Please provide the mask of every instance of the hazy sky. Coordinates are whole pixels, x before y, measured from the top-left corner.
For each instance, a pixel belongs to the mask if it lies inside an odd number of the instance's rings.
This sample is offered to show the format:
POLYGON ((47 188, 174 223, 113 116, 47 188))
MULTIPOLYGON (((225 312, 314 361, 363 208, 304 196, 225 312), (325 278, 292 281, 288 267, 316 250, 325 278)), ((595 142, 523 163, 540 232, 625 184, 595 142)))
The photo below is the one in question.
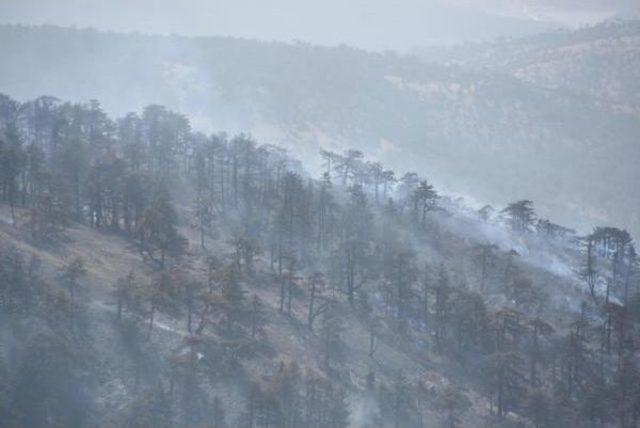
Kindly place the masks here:
POLYGON ((543 30, 551 25, 579 25, 613 16, 631 16, 640 13, 640 0, 0 0, 0 22, 13 23, 53 24, 66 26, 93 27, 118 31, 133 31, 195 35, 226 35, 271 40, 299 40, 323 44, 345 43, 371 49, 409 49, 416 46, 437 42, 448 42, 526 33, 543 30))

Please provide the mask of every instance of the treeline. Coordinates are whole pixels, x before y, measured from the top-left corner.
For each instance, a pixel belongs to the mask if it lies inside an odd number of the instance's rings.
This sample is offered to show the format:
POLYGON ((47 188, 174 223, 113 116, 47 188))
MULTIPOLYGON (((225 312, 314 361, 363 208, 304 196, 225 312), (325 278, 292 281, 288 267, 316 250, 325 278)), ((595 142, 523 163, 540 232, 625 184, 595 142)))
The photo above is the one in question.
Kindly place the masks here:
MULTIPOLYGON (((589 289, 569 324, 560 324, 546 287, 541 287, 515 251, 504 251, 489 242, 463 242, 442 224, 450 205, 426 179, 412 172, 401 176, 354 150, 338 153, 323 151, 324 169, 321 179, 312 179, 281 148, 257 144, 249 136, 204 135, 192 132, 186 117, 156 105, 113 122, 95 102, 71 105, 46 96, 23 104, 0 96, 0 199, 10 206, 13 224, 28 231, 35 242, 55 242, 74 221, 130 238, 155 272, 151 278, 139 278, 132 272, 115 282, 116 324, 136 351, 131 407, 115 423, 123 426, 202 425, 227 426, 223 404, 213 391, 221 379, 240 379, 245 398, 235 424, 244 427, 346 427, 349 420, 349 401, 356 388, 346 381, 353 351, 344 336, 351 324, 362 324, 367 332, 369 373, 359 394, 372 404, 364 426, 425 427, 436 410, 446 426, 455 427, 472 403, 461 385, 435 388, 409 373, 399 373, 391 380, 376 376, 380 345, 386 344, 408 352, 423 363, 431 352, 446 358, 446 369, 489 402, 488 424, 517 423, 514 414, 527 418, 537 427, 605 425, 638 426, 640 419, 640 369, 637 358, 640 311, 637 258, 632 240, 625 231, 604 227, 581 239, 573 231, 536 216, 531 200, 516 201, 497 213, 489 206, 477 212, 477 222, 503 221, 516 235, 583 245, 584 263, 578 274, 589 289), (265 378, 252 379, 243 365, 273 351, 265 327, 275 315, 304 325, 317 360, 316 369, 285 362, 265 378), (167 359, 168 373, 145 374, 145 353, 154 350, 153 333, 159 314, 184 321, 185 343, 167 359), (263 287, 277 297, 276 314, 253 292, 263 287), (198 242, 190 248, 185 234, 189 228, 197 230, 198 242), (205 265, 204 278, 187 266, 198 260, 205 265), (228 248, 226 257, 213 257, 211 248, 228 248)), ((13 248, 4 248, 0 268, 1 318, 9 320, 16 338, 24 324, 34 340, 12 345, 14 356, 2 364, 10 382, 0 385, 0 411, 18 426, 90 426, 92 393, 75 394, 95 382, 82 333, 91 311, 81 298, 86 270, 81 258, 60 269, 56 288, 45 284, 36 266, 13 248), (50 346, 36 352, 30 346, 50 346), (42 395, 30 398, 33 388, 42 395)))

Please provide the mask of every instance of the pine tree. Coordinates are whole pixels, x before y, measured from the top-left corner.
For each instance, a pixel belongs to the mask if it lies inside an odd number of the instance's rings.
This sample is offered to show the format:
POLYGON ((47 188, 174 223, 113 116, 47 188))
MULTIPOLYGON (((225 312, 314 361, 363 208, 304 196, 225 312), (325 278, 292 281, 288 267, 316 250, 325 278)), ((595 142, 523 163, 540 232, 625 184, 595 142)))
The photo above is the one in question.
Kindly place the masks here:
POLYGON ((117 302, 117 320, 121 322, 124 311, 132 310, 138 302, 140 292, 134 271, 130 271, 127 276, 119 278, 115 284, 113 294, 115 295, 117 302))
POLYGON ((464 392, 460 388, 450 385, 438 392, 436 399, 436 406, 444 415, 444 425, 448 428, 455 428, 460 426, 460 417, 471 407, 471 403, 464 392))
POLYGON ((502 213, 506 215, 508 223, 512 229, 517 232, 525 232, 530 230, 535 218, 535 212, 533 206, 533 202, 529 200, 521 200, 509 204, 506 208, 501 211, 502 213))
POLYGON ((177 314, 179 311, 178 301, 179 293, 179 287, 168 272, 162 271, 156 275, 152 282, 147 287, 144 294, 143 300, 146 304, 147 308, 146 314, 148 319, 147 341, 151 338, 152 333, 157 312, 164 312, 170 314, 177 314))
POLYGON ((334 302, 323 314, 321 328, 319 333, 321 342, 321 350, 323 358, 323 364, 326 369, 331 369, 333 364, 337 363, 342 359, 344 350, 344 344, 341 335, 343 332, 342 320, 339 315, 337 306, 334 302))
POLYGON ((235 329, 237 325, 243 318, 246 308, 246 293, 240 283, 239 275, 235 266, 231 265, 226 267, 223 273, 221 287, 221 303, 220 308, 223 315, 225 327, 228 333, 232 333, 235 329))
POLYGON ((178 232, 176 228, 177 220, 177 214, 172 204, 166 191, 160 191, 151 203, 144 211, 138 227, 141 249, 145 250, 152 256, 154 249, 160 250, 160 265, 164 270, 166 254, 177 256, 182 253, 186 245, 186 241, 178 232))
POLYGON ((60 277, 64 285, 69 291, 72 305, 75 305, 77 289, 80 285, 80 280, 87 275, 87 271, 84 260, 80 257, 77 257, 65 265, 61 272, 60 277))
POLYGON ((16 200, 18 196, 18 187, 17 178, 22 173, 25 166, 26 156, 22 147, 22 144, 16 131, 13 127, 9 127, 7 134, 7 142, 0 140, 0 200, 8 201, 10 206, 11 212, 12 224, 16 224, 15 208, 16 200))

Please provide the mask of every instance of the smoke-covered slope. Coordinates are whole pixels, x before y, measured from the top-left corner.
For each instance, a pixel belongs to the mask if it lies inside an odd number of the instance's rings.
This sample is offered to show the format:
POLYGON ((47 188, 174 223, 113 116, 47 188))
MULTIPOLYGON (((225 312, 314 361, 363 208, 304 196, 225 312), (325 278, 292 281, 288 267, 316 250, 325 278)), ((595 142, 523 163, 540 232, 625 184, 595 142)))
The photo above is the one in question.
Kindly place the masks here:
MULTIPOLYGON (((527 79, 520 79, 522 72, 510 77, 501 70, 464 71, 458 67, 429 65, 417 60, 390 54, 368 53, 344 47, 330 48, 257 42, 233 39, 164 37, 111 34, 69 29, 3 27, 0 32, 0 52, 4 65, 0 71, 0 89, 23 100, 44 93, 67 99, 82 100, 99 97, 109 112, 123 113, 154 101, 188 113, 196 129, 250 130, 263 140, 281 143, 292 149, 295 154, 313 162, 319 146, 331 148, 358 147, 398 168, 428 171, 438 185, 455 192, 474 195, 479 200, 498 203, 524 197, 540 201, 539 208, 547 216, 585 228, 601 222, 611 222, 639 231, 638 191, 640 147, 637 143, 640 127, 637 116, 594 97, 573 91, 541 88, 540 74, 527 71, 527 79)), ((622 85, 632 85, 623 71, 610 73, 613 79, 621 79, 622 85)), ((594 57, 597 64, 605 60, 615 71, 622 62, 594 57)), ((624 51, 606 53, 621 59, 624 51)))
POLYGON ((477 211, 431 185, 426 176, 392 170, 357 151, 322 152, 323 174, 311 173, 279 147, 260 144, 246 136, 204 135, 192 132, 187 118, 156 104, 114 120, 97 104, 67 104, 44 97, 23 104, 0 95, 0 421, 9 426, 127 427, 140 426, 242 428, 479 427, 543 425, 551 428, 582 427, 594 421, 625 427, 639 420, 640 380, 637 334, 640 329, 640 277, 634 243, 626 231, 603 227, 584 237, 537 216, 531 201, 520 200, 499 211, 487 207, 477 211))

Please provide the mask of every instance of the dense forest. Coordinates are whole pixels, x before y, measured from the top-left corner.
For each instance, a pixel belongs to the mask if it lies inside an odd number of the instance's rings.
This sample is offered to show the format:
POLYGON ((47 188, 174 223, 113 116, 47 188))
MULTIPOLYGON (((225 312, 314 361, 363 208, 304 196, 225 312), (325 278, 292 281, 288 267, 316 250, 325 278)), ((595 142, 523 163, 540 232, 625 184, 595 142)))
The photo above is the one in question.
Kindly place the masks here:
POLYGON ((193 131, 187 117, 157 104, 112 120, 95 100, 79 105, 46 96, 22 103, 0 95, 0 426, 7 427, 367 427, 640 427, 640 271, 632 237, 623 229, 600 226, 585 236, 537 215, 532 201, 523 198, 500 208, 469 209, 463 201, 440 193, 428 179, 429 171, 398 173, 358 151, 321 151, 323 173, 313 177, 281 147, 259 144, 248 135, 204 134, 193 131))

